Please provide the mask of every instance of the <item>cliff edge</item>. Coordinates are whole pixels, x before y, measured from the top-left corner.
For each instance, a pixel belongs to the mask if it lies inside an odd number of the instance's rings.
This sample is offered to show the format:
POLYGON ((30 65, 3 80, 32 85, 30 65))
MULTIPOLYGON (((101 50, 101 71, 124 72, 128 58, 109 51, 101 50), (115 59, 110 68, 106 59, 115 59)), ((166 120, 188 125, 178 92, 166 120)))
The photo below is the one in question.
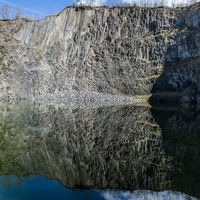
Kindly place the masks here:
POLYGON ((176 99, 176 102, 186 101, 193 102, 199 102, 200 84, 199 80, 200 52, 200 4, 198 3, 188 7, 175 9, 169 8, 114 7, 113 8, 103 7, 71 7, 64 9, 58 16, 50 16, 38 21, 30 21, 22 19, 7 22, 3 21, 0 22, 0 39, 1 43, 0 50, 0 99, 43 98, 43 99, 64 96, 71 91, 91 94, 98 97, 102 95, 116 95, 119 97, 133 97, 137 95, 145 95, 154 94, 150 101, 169 101, 166 99, 176 99))

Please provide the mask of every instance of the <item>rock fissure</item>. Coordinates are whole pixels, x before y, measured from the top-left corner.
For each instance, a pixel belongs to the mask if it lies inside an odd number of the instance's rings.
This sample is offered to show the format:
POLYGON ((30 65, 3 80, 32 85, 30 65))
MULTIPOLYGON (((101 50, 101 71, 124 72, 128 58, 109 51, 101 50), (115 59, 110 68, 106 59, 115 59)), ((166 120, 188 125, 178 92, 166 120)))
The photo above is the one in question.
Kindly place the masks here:
MULTIPOLYGON (((131 98, 137 95, 148 95, 152 93, 157 93, 151 101, 157 101, 158 99, 156 95, 162 92, 180 91, 193 86, 196 100, 199 101, 199 95, 200 91, 198 74, 200 50, 200 4, 198 3, 188 7, 172 9, 170 8, 150 8, 130 7, 122 8, 116 7, 112 8, 102 7, 93 8, 85 7, 80 8, 74 7, 70 7, 63 10, 58 16, 50 16, 38 21, 29 21, 21 19, 5 22, 1 22, 0 31, 0 38, 1 42, 0 53, 1 78, 0 87, 1 92, 0 99, 7 99, 38 98, 51 95, 65 94, 69 91, 92 93, 97 93, 102 94, 126 96, 131 98)), ((182 92, 183 96, 177 95, 178 102, 186 101, 191 101, 192 95, 182 92)))

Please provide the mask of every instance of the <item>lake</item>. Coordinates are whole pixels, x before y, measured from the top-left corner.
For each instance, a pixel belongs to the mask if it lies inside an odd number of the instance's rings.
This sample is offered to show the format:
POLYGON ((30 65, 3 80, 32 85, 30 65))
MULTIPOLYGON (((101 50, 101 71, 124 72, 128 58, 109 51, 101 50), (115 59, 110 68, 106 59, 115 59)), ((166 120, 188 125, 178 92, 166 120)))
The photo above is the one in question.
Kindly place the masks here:
POLYGON ((157 199, 200 199, 200 116, 198 108, 189 106, 180 107, 164 106, 152 107, 148 105, 102 106, 87 106, 75 104, 53 105, 37 102, 21 102, 13 104, 0 103, 0 199, 5 200, 45 199, 52 200, 76 199, 107 200, 157 199))

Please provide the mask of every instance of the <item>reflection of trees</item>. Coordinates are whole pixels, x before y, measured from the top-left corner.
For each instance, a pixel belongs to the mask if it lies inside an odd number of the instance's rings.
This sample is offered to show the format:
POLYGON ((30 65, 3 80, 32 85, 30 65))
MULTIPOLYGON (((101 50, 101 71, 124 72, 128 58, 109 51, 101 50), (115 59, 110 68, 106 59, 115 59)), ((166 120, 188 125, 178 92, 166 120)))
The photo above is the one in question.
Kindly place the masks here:
POLYGON ((147 190, 139 190, 132 192, 127 191, 121 192, 123 191, 117 191, 107 190, 105 191, 101 191, 100 193, 105 199, 106 200, 115 199, 120 200, 118 199, 135 200, 139 199, 141 200, 145 200, 149 199, 153 200, 160 200, 164 199, 169 200, 178 200, 176 199, 183 200, 191 200, 189 199, 198 200, 183 193, 176 192, 172 191, 168 191, 158 192, 147 190))
POLYGON ((1 183, 3 188, 8 189, 12 188, 13 186, 13 181, 12 176, 3 176, 3 181, 1 183))
POLYGON ((24 187, 25 183, 25 181, 27 182, 31 182, 38 181, 36 180, 40 177, 36 176, 31 176, 24 178, 13 175, 4 175, 0 177, 0 186, 5 189, 9 189, 14 188, 20 189, 24 187))
POLYGON ((5 175, 5 176, 0 177, 0 183, 2 188, 6 189, 10 189, 14 187, 18 188, 18 189, 22 188, 24 184, 23 185, 23 181, 22 178, 20 178, 16 176, 9 175, 5 175))
POLYGON ((19 189, 23 188, 23 184, 24 186, 22 178, 17 177, 17 188, 19 189))

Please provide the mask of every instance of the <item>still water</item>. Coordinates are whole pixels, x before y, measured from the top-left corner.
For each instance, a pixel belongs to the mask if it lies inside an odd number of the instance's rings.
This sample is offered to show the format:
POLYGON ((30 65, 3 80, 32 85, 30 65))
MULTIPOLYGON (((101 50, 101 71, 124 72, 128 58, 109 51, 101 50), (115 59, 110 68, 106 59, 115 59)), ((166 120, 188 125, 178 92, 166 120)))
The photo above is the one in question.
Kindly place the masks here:
POLYGON ((200 198, 200 116, 198 108, 179 108, 167 107, 151 108, 147 106, 122 106, 98 107, 75 105, 48 105, 37 103, 22 102, 15 105, 0 103, 0 200, 7 200, 14 199, 18 200, 33 199, 63 200, 68 199, 114 200, 151 199, 195 199, 200 198))

